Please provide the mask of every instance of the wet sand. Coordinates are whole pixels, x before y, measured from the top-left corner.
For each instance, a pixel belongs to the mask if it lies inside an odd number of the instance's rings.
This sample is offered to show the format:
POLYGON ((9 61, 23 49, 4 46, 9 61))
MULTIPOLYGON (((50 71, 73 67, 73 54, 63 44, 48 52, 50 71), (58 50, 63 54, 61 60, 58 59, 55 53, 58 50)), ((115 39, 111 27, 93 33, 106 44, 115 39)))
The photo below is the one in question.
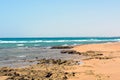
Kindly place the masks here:
MULTIPOLYGON (((114 42, 116 43, 111 43, 95 44, 91 44, 75 46, 75 47, 71 49, 77 52, 78 56, 86 56, 86 58, 78 61, 70 60, 65 60, 57 59, 59 60, 49 59, 43 59, 37 60, 38 62, 37 64, 29 66, 30 67, 22 68, 16 68, 18 69, 12 68, 5 68, 5 67, 0 69, 0 79, 3 80, 7 79, 8 80, 14 80, 12 79, 18 80, 22 79, 23 80, 43 80, 120 80, 120 44, 119 42, 114 42)), ((68 55, 74 55, 74 53, 70 54, 68 55)))

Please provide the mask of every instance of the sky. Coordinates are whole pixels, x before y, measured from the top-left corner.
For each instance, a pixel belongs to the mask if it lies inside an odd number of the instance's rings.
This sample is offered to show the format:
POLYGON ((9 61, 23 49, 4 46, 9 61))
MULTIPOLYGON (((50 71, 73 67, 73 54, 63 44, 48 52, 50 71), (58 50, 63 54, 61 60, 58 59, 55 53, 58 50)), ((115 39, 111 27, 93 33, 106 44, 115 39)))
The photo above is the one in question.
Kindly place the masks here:
POLYGON ((120 0, 0 0, 0 37, 82 37, 101 36, 103 37, 120 36, 120 0))

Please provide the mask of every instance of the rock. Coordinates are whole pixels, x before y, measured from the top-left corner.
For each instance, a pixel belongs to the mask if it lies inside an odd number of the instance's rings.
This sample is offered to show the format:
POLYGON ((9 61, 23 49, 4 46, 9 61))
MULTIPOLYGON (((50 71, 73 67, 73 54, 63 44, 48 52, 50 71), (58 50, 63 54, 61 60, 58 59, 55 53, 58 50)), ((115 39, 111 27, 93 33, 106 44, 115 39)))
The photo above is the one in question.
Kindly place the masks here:
POLYGON ((52 76, 52 73, 50 72, 49 71, 45 77, 48 78, 52 76))
POLYGON ((66 80, 70 78, 68 77, 72 77, 75 76, 75 72, 64 72, 64 66, 72 65, 76 65, 77 62, 72 60, 68 60, 56 59, 58 60, 54 59, 43 59, 39 60, 36 60, 40 63, 36 65, 31 66, 33 67, 32 68, 30 67, 15 69, 4 67, 5 68, 0 68, 0 76, 7 76, 9 77, 5 80, 66 80))
POLYGON ((105 56, 103 57, 95 57, 95 59, 100 59, 100 60, 104 59, 108 60, 106 59, 112 59, 114 57, 109 57, 105 56))
POLYGON ((69 65, 76 64, 78 62, 71 60, 66 60, 56 59, 58 60, 52 59, 42 59, 37 62, 40 62, 36 64, 40 65, 38 64, 50 64, 63 65, 69 65))
POLYGON ((81 55, 81 53, 74 50, 62 50, 61 53, 65 54, 63 53, 73 54, 77 54, 81 55))
POLYGON ((83 56, 89 56, 93 57, 97 56, 101 56, 104 55, 100 52, 96 51, 88 51, 81 53, 83 56))
POLYGON ((74 54, 77 52, 73 50, 62 50, 61 53, 63 53, 74 54))
POLYGON ((74 47, 71 46, 54 46, 49 49, 70 49, 74 47))

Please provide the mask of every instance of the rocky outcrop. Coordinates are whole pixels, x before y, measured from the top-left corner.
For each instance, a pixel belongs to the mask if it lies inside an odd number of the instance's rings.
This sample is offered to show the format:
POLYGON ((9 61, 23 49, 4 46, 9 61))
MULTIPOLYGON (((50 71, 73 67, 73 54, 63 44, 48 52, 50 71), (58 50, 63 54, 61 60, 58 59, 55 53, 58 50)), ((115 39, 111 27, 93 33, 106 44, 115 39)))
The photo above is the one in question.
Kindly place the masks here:
POLYGON ((78 52, 74 50, 62 50, 61 53, 65 54, 63 53, 73 54, 77 54, 85 56, 99 56, 104 55, 100 52, 96 51, 92 51, 82 52, 78 52))
POLYGON ((51 47, 51 49, 70 49, 74 47, 71 46, 55 46, 51 47))
POLYGON ((37 61, 39 62, 36 64, 50 64, 63 65, 74 65, 78 62, 76 61, 70 60, 66 60, 56 59, 58 60, 52 59, 42 59, 37 61))
POLYGON ((0 76, 7 76, 9 77, 5 80, 66 80, 70 78, 68 77, 74 77, 76 73, 74 72, 66 72, 64 71, 64 67, 69 65, 71 66, 77 63, 76 61, 70 60, 66 60, 56 59, 58 60, 52 59, 40 59, 42 60, 38 60, 38 64, 31 66, 27 68, 14 69, 6 67, 0 68, 0 76))
POLYGON ((71 54, 77 54, 81 55, 81 53, 74 50, 62 50, 61 52, 62 54, 66 53, 71 54))

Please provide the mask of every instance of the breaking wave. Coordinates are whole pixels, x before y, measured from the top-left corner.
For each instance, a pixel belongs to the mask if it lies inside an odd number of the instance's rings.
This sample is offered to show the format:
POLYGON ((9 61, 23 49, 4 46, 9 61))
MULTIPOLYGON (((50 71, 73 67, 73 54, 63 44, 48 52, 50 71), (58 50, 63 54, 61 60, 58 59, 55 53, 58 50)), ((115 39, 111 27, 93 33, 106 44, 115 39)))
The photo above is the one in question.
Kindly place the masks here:
POLYGON ((0 43, 16 43, 20 44, 25 43, 51 43, 64 42, 94 42, 107 41, 120 41, 120 39, 87 39, 85 40, 38 40, 24 41, 6 41, 0 40, 0 43))

